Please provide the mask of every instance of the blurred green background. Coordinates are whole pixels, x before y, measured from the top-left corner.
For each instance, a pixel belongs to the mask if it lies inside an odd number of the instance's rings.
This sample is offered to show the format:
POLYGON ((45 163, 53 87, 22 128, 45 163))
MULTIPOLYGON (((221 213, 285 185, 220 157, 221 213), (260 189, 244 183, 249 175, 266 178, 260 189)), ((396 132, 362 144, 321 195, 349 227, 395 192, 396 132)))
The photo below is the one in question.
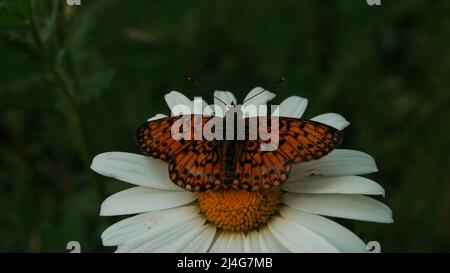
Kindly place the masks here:
POLYGON ((192 75, 202 80, 209 90, 230 90, 241 99, 255 86, 269 87, 277 94, 275 104, 291 94, 309 98, 306 118, 326 112, 339 112, 350 121, 342 147, 365 151, 376 159, 380 172, 370 177, 385 187, 387 195, 383 201, 393 209, 395 225, 342 221, 365 241, 379 240, 383 252, 427 252, 450 251, 450 137, 450 2, 418 0, 382 1, 382 6, 368 6, 365 0, 313 1, 143 1, 81 0, 81 6, 68 6, 64 0, 0 0, 0 252, 64 252, 68 241, 79 240, 83 251, 113 251, 101 246, 100 233, 117 219, 98 217, 101 202, 106 196, 131 185, 96 175, 88 169, 93 155, 107 151, 138 152, 134 139, 135 128, 150 116, 161 112, 168 113, 163 95, 174 89, 192 96, 205 95, 185 82, 186 76, 192 75), (271 85, 284 75, 289 80, 279 85, 271 85))

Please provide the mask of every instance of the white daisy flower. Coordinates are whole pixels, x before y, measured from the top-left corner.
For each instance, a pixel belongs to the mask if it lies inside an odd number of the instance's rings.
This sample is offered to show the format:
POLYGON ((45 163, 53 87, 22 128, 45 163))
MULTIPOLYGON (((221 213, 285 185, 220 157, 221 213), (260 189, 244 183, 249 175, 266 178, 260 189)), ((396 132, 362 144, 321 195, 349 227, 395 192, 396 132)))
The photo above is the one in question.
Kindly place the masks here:
MULTIPOLYGON (((91 167, 97 173, 129 183, 136 186, 112 195, 102 203, 100 216, 134 215, 112 225, 103 232, 102 241, 105 246, 117 246, 117 252, 366 252, 366 244, 348 229, 324 216, 384 223, 393 223, 392 212, 386 205, 365 195, 385 195, 384 189, 376 182, 360 176, 378 171, 374 160, 370 155, 354 150, 337 149, 320 159, 294 165, 288 180, 282 184, 281 190, 271 192, 267 194, 235 190, 225 194, 212 191, 199 193, 187 191, 175 185, 169 178, 167 164, 163 161, 137 154, 121 152, 108 152, 97 155, 93 160, 91 167)), ((292 96, 283 101, 280 106, 280 116, 301 118, 307 106, 308 100, 297 96, 292 96)), ((327 113, 311 119, 342 130, 350 124, 341 115, 334 113, 327 113)), ((264 90, 258 87, 253 90, 246 96, 247 104, 261 105, 276 97, 273 93, 266 91, 256 97, 250 98, 264 90)), ((193 101, 178 92, 173 91, 165 96, 169 108, 181 104, 193 107, 193 101)), ((236 103, 236 99, 230 91, 215 91, 215 107, 225 107, 217 98, 228 104, 236 103)), ((159 113, 150 120, 166 117, 159 113)))

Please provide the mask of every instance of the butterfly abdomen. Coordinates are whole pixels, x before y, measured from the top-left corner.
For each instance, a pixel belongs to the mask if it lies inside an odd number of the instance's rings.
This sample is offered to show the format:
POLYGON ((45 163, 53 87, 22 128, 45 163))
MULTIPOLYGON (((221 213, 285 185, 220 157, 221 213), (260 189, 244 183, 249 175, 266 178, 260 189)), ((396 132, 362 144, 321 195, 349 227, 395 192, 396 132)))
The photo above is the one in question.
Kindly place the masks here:
POLYGON ((223 165, 223 170, 222 174, 223 184, 226 187, 231 186, 233 181, 235 170, 235 163, 237 151, 238 143, 235 141, 224 141, 223 144, 224 149, 223 154, 224 152, 222 167, 223 165))

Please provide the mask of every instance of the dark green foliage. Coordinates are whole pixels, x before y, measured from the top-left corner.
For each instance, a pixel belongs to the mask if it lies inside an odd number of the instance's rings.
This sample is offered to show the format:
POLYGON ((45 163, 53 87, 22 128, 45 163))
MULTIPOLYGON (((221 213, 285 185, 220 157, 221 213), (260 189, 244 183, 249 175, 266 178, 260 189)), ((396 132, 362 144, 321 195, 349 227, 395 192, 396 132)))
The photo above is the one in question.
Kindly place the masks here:
POLYGON ((450 251, 450 182, 448 171, 450 164, 450 1, 413 0, 382 1, 382 6, 368 6, 364 0, 316 1, 141 1, 81 0, 82 6, 68 7, 64 0, 0 0, 0 251, 46 251, 65 252, 66 242, 73 240, 81 241, 82 251, 112 251, 101 246, 100 233, 114 220, 98 217, 101 201, 104 197, 130 185, 93 174, 88 167, 93 155, 107 151, 139 152, 134 142, 135 128, 150 116, 163 112, 168 113, 163 95, 174 89, 192 96, 206 96, 187 84, 184 77, 192 75, 202 80, 209 89, 232 90, 241 100, 253 86, 268 87, 278 95, 275 104, 291 94, 309 98, 306 118, 325 112, 339 112, 352 123, 345 131, 344 148, 358 149, 373 155, 381 172, 369 176, 386 188, 387 197, 382 200, 393 209, 395 224, 389 225, 351 221, 341 221, 366 241, 379 240, 383 251, 450 251), (288 77, 286 83, 272 86, 282 76, 288 77))

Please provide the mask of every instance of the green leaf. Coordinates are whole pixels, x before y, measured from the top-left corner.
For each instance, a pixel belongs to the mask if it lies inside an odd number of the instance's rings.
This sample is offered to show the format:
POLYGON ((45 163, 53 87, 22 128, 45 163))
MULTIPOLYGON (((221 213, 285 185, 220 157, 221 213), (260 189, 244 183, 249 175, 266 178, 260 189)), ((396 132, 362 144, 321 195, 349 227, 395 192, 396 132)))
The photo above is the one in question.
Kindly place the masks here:
POLYGON ((50 17, 46 18, 44 21, 44 25, 41 32, 41 36, 44 43, 47 43, 54 33, 55 33, 61 12, 62 9, 61 6, 62 1, 53 1, 52 4, 50 17))

